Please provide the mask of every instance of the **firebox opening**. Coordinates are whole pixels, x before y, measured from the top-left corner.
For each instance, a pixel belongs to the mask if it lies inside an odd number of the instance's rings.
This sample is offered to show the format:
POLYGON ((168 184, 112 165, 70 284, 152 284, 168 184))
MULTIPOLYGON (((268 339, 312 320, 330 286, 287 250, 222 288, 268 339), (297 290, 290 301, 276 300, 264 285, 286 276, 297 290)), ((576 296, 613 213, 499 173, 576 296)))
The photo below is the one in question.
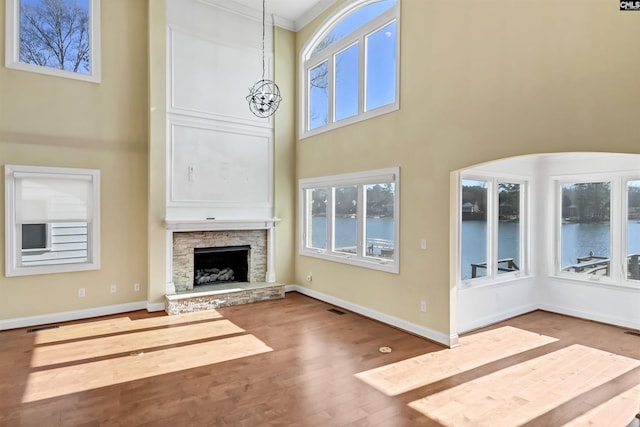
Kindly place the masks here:
POLYGON ((234 282, 248 282, 248 273, 250 244, 240 246, 230 246, 220 247, 194 248, 194 286, 234 282))

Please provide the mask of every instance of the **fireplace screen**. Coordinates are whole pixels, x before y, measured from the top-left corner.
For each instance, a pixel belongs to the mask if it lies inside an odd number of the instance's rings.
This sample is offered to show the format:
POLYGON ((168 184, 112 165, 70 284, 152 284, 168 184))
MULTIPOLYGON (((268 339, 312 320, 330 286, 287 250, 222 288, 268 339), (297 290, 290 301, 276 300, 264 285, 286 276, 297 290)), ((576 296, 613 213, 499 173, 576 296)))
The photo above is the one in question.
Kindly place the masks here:
POLYGON ((248 245, 241 246, 230 246, 220 247, 194 248, 194 286, 226 283, 231 282, 247 282, 250 251, 251 247, 248 245))

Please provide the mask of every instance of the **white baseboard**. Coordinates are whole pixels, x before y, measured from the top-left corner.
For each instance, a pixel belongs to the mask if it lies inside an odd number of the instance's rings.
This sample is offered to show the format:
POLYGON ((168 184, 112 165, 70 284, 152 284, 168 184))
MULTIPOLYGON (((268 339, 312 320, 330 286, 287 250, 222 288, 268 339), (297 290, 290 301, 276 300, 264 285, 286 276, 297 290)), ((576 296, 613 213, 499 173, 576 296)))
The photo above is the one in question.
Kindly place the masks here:
POLYGON ((151 303, 147 302, 146 305, 146 310, 149 312, 165 311, 165 303, 151 303))
MULTIPOLYGON (((0 320, 0 330, 4 330, 34 326, 89 318, 122 313, 139 310, 147 309, 149 304, 145 301, 136 302, 102 307, 41 315, 3 320, 0 320)), ((162 304, 162 310, 164 310, 164 304, 162 304)))
POLYGON ((473 319, 472 321, 464 323, 465 322, 458 321, 458 333, 460 334, 481 328, 527 313, 537 310, 539 308, 536 304, 531 304, 512 309, 504 312, 497 313, 478 319, 473 319))
POLYGON ((409 322, 405 320, 376 311, 324 293, 320 292, 298 285, 285 285, 285 292, 290 292, 294 291, 359 314, 417 335, 442 344, 446 346, 453 347, 457 346, 458 340, 457 334, 450 336, 434 330, 409 322))
POLYGON ((634 323, 634 319, 618 317, 609 315, 604 315, 600 313, 587 312, 551 304, 541 303, 538 308, 542 310, 574 317, 589 320, 636 330, 640 330, 640 317, 637 317, 634 323))

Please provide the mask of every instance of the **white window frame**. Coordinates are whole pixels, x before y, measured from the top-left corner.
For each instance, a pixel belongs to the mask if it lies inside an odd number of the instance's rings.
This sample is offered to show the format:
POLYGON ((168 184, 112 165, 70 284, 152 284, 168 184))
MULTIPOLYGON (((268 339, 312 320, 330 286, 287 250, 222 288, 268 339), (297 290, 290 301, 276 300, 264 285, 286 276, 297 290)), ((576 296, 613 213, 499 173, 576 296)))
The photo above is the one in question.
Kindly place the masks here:
POLYGON ((11 165, 5 165, 5 273, 6 277, 93 270, 100 269, 100 171, 93 169, 85 169, 50 167, 11 165), (20 202, 17 198, 17 177, 21 175, 28 175, 35 178, 56 178, 56 176, 63 176, 67 179, 77 179, 84 182, 90 179, 90 201, 87 207, 90 212, 87 222, 87 234, 88 241, 87 248, 88 256, 85 262, 74 263, 26 266, 21 263, 22 252, 21 227, 17 220, 16 211, 20 202))
POLYGON ((62 70, 50 67, 26 63, 20 61, 20 0, 6 0, 6 33, 5 64, 7 68, 78 80, 86 81, 96 83, 100 83, 101 79, 101 69, 100 4, 100 0, 89 0, 89 39, 90 73, 86 74, 70 71, 62 70))
POLYGON ((635 172, 622 171, 618 173, 581 174, 551 177, 552 186, 554 193, 553 221, 554 239, 552 270, 549 275, 559 278, 604 285, 633 287, 640 288, 640 281, 628 279, 626 262, 627 240, 628 200, 627 181, 640 180, 640 176, 635 172), (561 245, 562 231, 562 185, 566 184, 587 183, 597 183, 600 182, 610 182, 610 259, 609 276, 602 276, 562 271, 562 249, 561 245))
POLYGON ((400 171, 398 167, 345 174, 303 179, 299 180, 299 234, 298 239, 299 254, 303 255, 397 274, 399 273, 400 247, 399 233, 400 211, 400 171), (364 186, 384 183, 394 183, 394 251, 392 259, 365 255, 366 247, 364 241, 365 236, 364 197, 364 186), (357 223, 358 230, 357 237, 357 250, 355 254, 340 252, 333 250, 333 219, 334 215, 332 189, 346 186, 358 186, 357 223), (307 245, 308 218, 307 209, 309 205, 307 198, 308 190, 318 189, 323 188, 328 189, 327 216, 327 249, 314 248, 307 245))
POLYGON ((456 274, 458 284, 465 286, 474 286, 501 283, 530 276, 530 223, 529 219, 530 193, 530 179, 525 177, 519 177, 502 174, 468 174, 464 173, 459 175, 457 190, 457 212, 458 244, 456 274), (487 257, 487 272, 486 276, 464 279, 462 277, 462 183, 465 180, 487 181, 487 246, 486 251, 487 257), (511 183, 520 185, 520 260, 519 271, 505 272, 498 274, 498 240, 499 206, 498 183, 511 183))
POLYGON ((397 0, 396 5, 353 32, 327 47, 313 57, 310 57, 316 45, 345 17, 359 8, 380 0, 355 0, 336 12, 322 24, 301 50, 299 73, 300 110, 299 115, 299 134, 302 139, 344 126, 399 110, 400 100, 400 0, 397 0), (366 43, 369 36, 392 22, 396 22, 396 56, 395 101, 365 112, 366 72, 366 43), (334 60, 335 56, 356 43, 359 43, 358 92, 358 113, 353 116, 336 121, 335 116, 334 96, 335 88, 335 73, 334 60), (309 76, 310 70, 328 60, 328 123, 313 129, 309 129, 310 118, 309 97, 309 76))

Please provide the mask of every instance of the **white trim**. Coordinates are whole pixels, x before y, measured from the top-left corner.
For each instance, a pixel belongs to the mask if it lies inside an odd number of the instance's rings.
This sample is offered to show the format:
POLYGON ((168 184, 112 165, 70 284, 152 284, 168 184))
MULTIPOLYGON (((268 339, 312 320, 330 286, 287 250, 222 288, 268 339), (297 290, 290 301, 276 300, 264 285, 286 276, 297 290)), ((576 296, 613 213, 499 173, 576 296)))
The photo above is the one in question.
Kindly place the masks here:
MULTIPOLYGON (((148 309, 149 303, 145 301, 129 303, 79 310, 56 313, 26 317, 16 318, 5 320, 0 320, 0 330, 4 330, 34 326, 68 321, 85 319, 140 310, 148 309)), ((162 304, 162 310, 164 310, 164 304, 162 304)))
POLYGON ((5 187, 5 277, 96 270, 100 269, 100 171, 96 169, 89 169, 12 165, 7 164, 4 169, 5 187), (22 234, 18 231, 18 222, 16 218, 16 208, 18 204, 16 193, 16 177, 22 174, 30 176, 39 176, 43 178, 56 178, 60 176, 80 180, 89 180, 91 184, 90 202, 88 207, 89 215, 86 219, 88 236, 87 259, 85 262, 27 266, 22 265, 19 240, 22 234))
POLYGON ((20 39, 19 34, 20 27, 19 4, 20 0, 6 0, 6 23, 5 64, 7 68, 66 78, 96 83, 101 83, 101 69, 100 0, 88 0, 89 4, 89 40, 90 74, 85 74, 71 71, 61 70, 54 68, 21 62, 19 59, 20 39))
POLYGON ((166 309, 165 303, 151 303, 147 302, 146 305, 146 309, 148 312, 152 312, 165 311, 166 309))
POLYGON ((324 50, 314 58, 309 57, 314 47, 325 36, 345 17, 360 8, 381 0, 352 0, 329 16, 317 29, 304 45, 300 52, 298 70, 299 77, 298 82, 299 101, 298 110, 298 134, 300 140, 335 129, 399 110, 400 106, 400 88, 401 66, 400 39, 401 35, 400 22, 400 6, 401 0, 397 0, 395 5, 324 50), (366 63, 365 59, 367 46, 366 42, 369 36, 395 21, 396 26, 396 40, 395 101, 370 110, 366 110, 366 63), (355 43, 359 43, 358 92, 358 111, 355 115, 336 121, 335 116, 334 96, 335 84, 333 80, 334 70, 334 56, 346 47, 355 43), (309 102, 309 82, 308 78, 310 70, 319 64, 326 61, 328 65, 328 100, 327 123, 309 130, 310 115, 309 102))
POLYGON ((299 192, 298 207, 298 253, 302 255, 397 274, 399 273, 400 245, 400 167, 390 168, 328 176, 302 179, 298 181, 299 192), (364 196, 365 186, 386 183, 394 183, 394 213, 393 258, 380 257, 366 254, 364 228, 366 224, 364 196), (357 220, 356 253, 338 252, 335 248, 334 235, 334 199, 332 195, 335 187, 353 186, 357 187, 357 220), (308 222, 309 217, 308 212, 309 203, 308 198, 308 190, 323 189, 328 189, 327 202, 327 225, 326 248, 321 249, 310 246, 308 232, 310 228, 308 222))
POLYGON ((298 285, 285 285, 285 292, 296 292, 348 310, 361 315, 398 328, 411 333, 450 347, 456 347, 459 335, 455 334, 448 335, 402 319, 338 298, 321 292, 298 285))
POLYGON ((529 304, 506 311, 492 314, 492 315, 476 319, 466 323, 461 323, 458 319, 458 333, 462 334, 474 330, 518 316, 535 311, 539 308, 536 304, 529 304))
POLYGON ((574 317, 587 320, 595 321, 607 324, 634 329, 635 330, 640 330, 640 318, 635 321, 629 318, 619 317, 612 315, 603 314, 598 312, 577 310, 572 308, 560 306, 553 304, 543 303, 538 305, 538 309, 574 317))

